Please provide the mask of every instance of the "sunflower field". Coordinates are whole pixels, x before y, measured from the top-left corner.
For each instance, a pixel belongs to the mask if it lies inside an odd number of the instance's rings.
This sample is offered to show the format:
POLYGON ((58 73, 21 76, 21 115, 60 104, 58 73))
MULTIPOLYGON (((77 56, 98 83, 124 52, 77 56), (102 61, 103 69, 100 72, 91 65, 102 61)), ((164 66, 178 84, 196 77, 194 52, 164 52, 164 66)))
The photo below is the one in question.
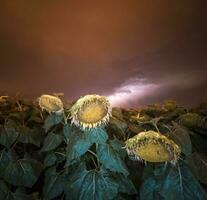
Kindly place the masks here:
POLYGON ((105 97, 97 95, 87 95, 71 103, 63 102, 59 96, 44 95, 33 101, 16 97, 0 96, 0 200, 7 200, 116 200, 207 200, 207 104, 203 103, 196 108, 191 109, 179 106, 172 100, 165 101, 162 105, 156 104, 140 109, 111 108, 109 102, 105 97))

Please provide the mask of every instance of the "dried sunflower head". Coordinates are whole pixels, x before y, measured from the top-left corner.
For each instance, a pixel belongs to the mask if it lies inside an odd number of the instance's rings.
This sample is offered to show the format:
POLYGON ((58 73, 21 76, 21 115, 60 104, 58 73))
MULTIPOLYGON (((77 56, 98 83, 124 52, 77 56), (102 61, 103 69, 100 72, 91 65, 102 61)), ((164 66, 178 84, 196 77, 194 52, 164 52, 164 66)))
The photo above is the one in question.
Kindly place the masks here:
POLYGON ((176 101, 172 100, 166 100, 163 105, 164 109, 166 109, 168 111, 174 111, 177 107, 176 101))
POLYGON ((141 161, 156 162, 169 162, 174 165, 176 164, 180 156, 181 151, 178 145, 176 144, 165 136, 161 134, 154 131, 148 131, 146 132, 142 132, 133 137, 129 139, 125 142, 125 147, 127 151, 129 156, 131 156, 136 157, 134 158, 141 161))
POLYGON ((151 117, 149 115, 145 114, 138 113, 138 115, 136 117, 132 116, 131 118, 139 122, 147 122, 151 120, 151 117))
POLYGON ((63 113, 64 109, 63 108, 63 103, 60 98, 56 97, 57 96, 47 95, 44 95, 40 96, 38 100, 39 100, 39 105, 43 111, 44 110, 45 110, 50 113, 55 112, 53 113, 59 114, 63 113))
POLYGON ((7 101, 8 97, 9 96, 0 96, 0 103, 3 103, 7 101))
POLYGON ((103 126, 107 124, 111 115, 111 108, 109 102, 104 96, 94 95, 87 95, 83 97, 82 97, 72 106, 70 110, 71 116, 72 121, 70 122, 83 129, 89 129, 98 127, 103 126))
POLYGON ((194 127, 199 126, 202 124, 202 120, 201 116, 195 113, 188 113, 181 115, 179 118, 179 122, 180 124, 190 128, 194 127))

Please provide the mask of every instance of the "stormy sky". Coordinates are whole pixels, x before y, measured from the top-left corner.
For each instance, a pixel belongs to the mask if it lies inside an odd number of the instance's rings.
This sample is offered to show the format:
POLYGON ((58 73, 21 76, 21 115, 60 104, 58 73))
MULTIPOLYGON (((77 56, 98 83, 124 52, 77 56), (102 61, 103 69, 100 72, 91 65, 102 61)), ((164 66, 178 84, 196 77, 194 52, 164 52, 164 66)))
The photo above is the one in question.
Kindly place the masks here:
POLYGON ((207 100, 207 16, 205 0, 103 0, 89 0, 85 1, 69 0, 1 0, 0 7, 0 91, 10 94, 20 93, 25 96, 34 97, 44 93, 63 92, 67 100, 75 100, 81 95, 95 93, 107 96, 113 105, 117 105, 135 107, 153 103, 161 102, 166 99, 176 99, 179 104, 194 105, 207 100))

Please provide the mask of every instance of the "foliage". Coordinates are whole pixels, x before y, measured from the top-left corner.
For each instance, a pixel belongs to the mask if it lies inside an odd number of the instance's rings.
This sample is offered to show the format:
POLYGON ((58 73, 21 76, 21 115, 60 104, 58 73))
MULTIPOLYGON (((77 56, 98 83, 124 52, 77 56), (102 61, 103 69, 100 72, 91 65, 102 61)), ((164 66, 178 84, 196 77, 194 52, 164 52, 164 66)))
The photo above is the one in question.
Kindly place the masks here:
POLYGON ((207 186, 207 151, 206 147, 207 143, 206 106, 201 106, 191 111, 180 107, 171 101, 166 101, 164 106, 155 104, 140 110, 117 108, 113 109, 109 124, 105 128, 101 127, 82 130, 71 123, 69 112, 71 104, 64 105, 64 112, 59 113, 43 111, 36 102, 9 97, 0 102, 0 199, 13 200, 20 200, 29 199, 33 200, 42 199, 48 200, 53 199, 86 200, 125 199, 129 200, 136 199, 206 199, 205 190, 207 186), (140 132, 149 130, 158 131, 178 144, 182 151, 182 158, 176 166, 166 165, 161 163, 155 164, 149 163, 145 166, 140 162, 130 160, 125 149, 123 148, 127 139, 132 137, 140 132), (187 113, 196 113, 196 122, 191 125, 184 123, 186 116, 189 120, 187 113))
POLYGON ((163 165, 157 165, 154 170, 147 178, 144 182, 142 186, 141 185, 140 194, 141 200, 146 199, 152 200, 156 199, 171 200, 179 199, 180 200, 189 200, 200 199, 205 200, 207 197, 205 193, 198 182, 190 171, 188 167, 184 162, 180 162, 177 166, 178 167, 171 167, 163 165))

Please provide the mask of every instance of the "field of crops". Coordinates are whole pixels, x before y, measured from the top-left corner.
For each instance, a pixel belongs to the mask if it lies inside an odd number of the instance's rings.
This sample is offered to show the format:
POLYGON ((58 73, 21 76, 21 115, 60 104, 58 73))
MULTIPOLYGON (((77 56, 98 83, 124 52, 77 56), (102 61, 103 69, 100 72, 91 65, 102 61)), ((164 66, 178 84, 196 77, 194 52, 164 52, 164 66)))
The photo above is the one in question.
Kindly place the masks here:
POLYGON ((162 105, 154 104, 141 109, 135 109, 111 108, 105 98, 97 95, 88 95, 72 103, 63 103, 59 97, 44 95, 38 99, 33 101, 14 97, 0 96, 0 199, 9 200, 65 199, 72 200, 140 200, 203 200, 207 199, 206 193, 207 189, 207 104, 203 103, 196 108, 191 109, 180 106, 173 101, 166 101, 162 105))

